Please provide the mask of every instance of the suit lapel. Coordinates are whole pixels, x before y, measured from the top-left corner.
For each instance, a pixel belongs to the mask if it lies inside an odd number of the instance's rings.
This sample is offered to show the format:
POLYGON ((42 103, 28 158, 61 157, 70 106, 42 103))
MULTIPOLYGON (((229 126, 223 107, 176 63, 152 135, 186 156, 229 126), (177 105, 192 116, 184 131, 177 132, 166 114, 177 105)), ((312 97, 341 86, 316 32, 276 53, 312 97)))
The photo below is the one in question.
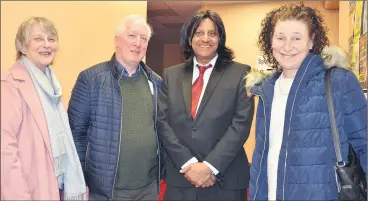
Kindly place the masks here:
POLYGON ((182 81, 183 94, 185 105, 186 110, 191 119, 191 101, 192 85, 193 67, 193 61, 192 61, 190 62, 185 63, 183 80, 182 81))
POLYGON ((196 115, 196 119, 200 116, 206 104, 212 95, 226 68, 220 59, 218 58, 215 65, 213 70, 211 74, 201 101, 196 115))
POLYGON ((53 164, 53 159, 50 141, 46 119, 42 105, 35 88, 34 86, 31 78, 23 65, 19 63, 17 63, 11 70, 12 73, 15 79, 22 80, 19 84, 18 86, 20 93, 24 99, 32 114, 40 130, 46 147, 52 162, 53 164))

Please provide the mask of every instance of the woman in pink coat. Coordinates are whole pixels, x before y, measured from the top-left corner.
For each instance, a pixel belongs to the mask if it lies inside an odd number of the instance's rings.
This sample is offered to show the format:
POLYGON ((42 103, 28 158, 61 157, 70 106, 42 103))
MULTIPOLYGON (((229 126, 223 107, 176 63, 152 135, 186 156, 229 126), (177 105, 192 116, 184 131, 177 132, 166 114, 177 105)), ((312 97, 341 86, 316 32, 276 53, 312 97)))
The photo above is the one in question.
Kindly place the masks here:
POLYGON ((39 17, 32 17, 20 25, 17 33, 15 42, 17 54, 16 62, 6 73, 2 73, 1 80, 1 200, 58 200, 62 197, 66 200, 87 200, 87 191, 80 163, 76 151, 70 129, 66 112, 61 100, 61 89, 58 81, 50 65, 53 61, 58 47, 58 34, 52 22, 45 18, 39 17))

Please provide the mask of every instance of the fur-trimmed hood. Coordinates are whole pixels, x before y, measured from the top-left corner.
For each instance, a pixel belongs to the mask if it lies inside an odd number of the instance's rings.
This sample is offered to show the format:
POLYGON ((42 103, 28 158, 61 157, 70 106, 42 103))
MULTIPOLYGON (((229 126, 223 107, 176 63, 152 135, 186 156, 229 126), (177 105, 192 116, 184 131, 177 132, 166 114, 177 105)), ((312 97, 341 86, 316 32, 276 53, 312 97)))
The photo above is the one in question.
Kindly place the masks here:
MULTIPOLYGON (((342 68, 350 70, 351 66, 351 64, 348 56, 344 50, 337 46, 330 46, 324 48, 321 54, 322 59, 325 66, 327 68, 335 67, 342 68)), ((248 96, 251 96, 255 94, 252 94, 250 89, 254 86, 260 84, 262 81, 275 72, 275 70, 266 72, 262 71, 252 68, 250 73, 247 74, 245 78, 246 82, 245 83, 245 88, 246 86, 248 96)))

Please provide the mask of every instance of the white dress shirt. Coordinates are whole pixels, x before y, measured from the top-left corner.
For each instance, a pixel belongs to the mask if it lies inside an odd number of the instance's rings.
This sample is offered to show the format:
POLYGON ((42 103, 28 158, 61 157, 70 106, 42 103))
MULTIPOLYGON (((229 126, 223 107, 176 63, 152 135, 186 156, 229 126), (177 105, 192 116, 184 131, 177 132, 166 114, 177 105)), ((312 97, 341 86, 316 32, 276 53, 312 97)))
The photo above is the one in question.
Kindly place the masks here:
MULTIPOLYGON (((208 66, 210 63, 212 66, 212 67, 207 69, 204 73, 203 77, 204 81, 203 86, 198 104, 196 112, 197 111, 198 111, 202 98, 209 80, 211 74, 213 70, 218 57, 217 53, 216 55, 209 63, 205 65, 199 64, 195 56, 193 59, 193 69, 192 86, 193 84, 199 76, 199 70, 197 66, 197 64, 204 66, 208 66)), ((209 163, 206 161, 203 162, 203 163, 210 168, 213 174, 216 175, 220 172, 219 171, 209 163)), ((183 168, 189 165, 190 164, 198 162, 198 159, 195 157, 193 157, 182 166, 181 168, 183 168)))

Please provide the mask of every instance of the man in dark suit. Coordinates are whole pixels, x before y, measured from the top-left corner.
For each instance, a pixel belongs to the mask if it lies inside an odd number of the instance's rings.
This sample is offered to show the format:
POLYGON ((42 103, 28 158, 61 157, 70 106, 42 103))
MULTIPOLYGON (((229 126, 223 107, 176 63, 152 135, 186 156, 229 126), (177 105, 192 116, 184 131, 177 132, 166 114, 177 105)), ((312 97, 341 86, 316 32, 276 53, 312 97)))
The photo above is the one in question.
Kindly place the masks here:
POLYGON ((186 63, 167 68, 164 73, 164 80, 159 94, 158 107, 158 130, 159 138, 163 144, 168 156, 165 163, 166 167, 166 173, 165 180, 167 187, 164 200, 245 200, 249 179, 249 164, 243 146, 249 135, 254 111, 254 99, 246 97, 246 90, 244 86, 244 77, 251 67, 233 61, 233 51, 225 46, 226 35, 223 23, 219 15, 215 12, 199 10, 183 25, 180 42, 184 49, 186 63))

